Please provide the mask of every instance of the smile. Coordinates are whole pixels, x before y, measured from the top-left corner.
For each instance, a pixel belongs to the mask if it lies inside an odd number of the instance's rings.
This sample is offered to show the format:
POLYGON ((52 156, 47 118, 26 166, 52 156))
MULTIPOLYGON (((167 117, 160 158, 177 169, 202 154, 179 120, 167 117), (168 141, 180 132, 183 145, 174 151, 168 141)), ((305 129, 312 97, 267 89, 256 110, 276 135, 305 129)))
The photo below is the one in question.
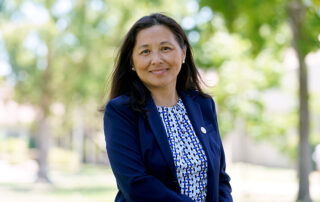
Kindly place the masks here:
POLYGON ((149 71, 152 73, 158 75, 162 74, 168 71, 168 69, 164 68, 160 69, 156 69, 149 71))

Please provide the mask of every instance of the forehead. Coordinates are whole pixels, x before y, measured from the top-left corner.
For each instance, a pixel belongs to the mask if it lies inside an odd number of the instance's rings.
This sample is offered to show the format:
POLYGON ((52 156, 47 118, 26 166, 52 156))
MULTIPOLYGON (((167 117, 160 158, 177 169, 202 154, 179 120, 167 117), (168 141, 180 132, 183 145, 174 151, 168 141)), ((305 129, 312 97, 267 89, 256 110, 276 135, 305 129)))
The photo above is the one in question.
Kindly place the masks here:
POLYGON ((170 29, 165 26, 161 25, 155 25, 153 26, 142 30, 137 34, 136 41, 136 45, 149 44, 156 43, 160 43, 164 41, 167 41, 173 43, 177 43, 175 37, 175 36, 170 29))

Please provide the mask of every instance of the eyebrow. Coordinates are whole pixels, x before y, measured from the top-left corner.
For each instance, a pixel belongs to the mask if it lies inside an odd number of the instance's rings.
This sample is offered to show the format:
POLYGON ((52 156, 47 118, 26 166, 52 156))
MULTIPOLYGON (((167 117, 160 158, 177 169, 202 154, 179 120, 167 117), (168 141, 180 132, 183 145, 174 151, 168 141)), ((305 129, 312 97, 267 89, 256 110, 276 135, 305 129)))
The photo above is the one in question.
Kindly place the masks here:
MULTIPOLYGON (((150 46, 148 44, 144 44, 138 47, 139 48, 145 48, 150 46)), ((159 45, 167 44, 171 44, 171 43, 167 41, 163 41, 159 43, 161 44, 159 45)))
POLYGON ((171 43, 167 41, 164 41, 159 44, 163 45, 161 44, 168 44, 166 43, 170 44, 171 44, 171 43))

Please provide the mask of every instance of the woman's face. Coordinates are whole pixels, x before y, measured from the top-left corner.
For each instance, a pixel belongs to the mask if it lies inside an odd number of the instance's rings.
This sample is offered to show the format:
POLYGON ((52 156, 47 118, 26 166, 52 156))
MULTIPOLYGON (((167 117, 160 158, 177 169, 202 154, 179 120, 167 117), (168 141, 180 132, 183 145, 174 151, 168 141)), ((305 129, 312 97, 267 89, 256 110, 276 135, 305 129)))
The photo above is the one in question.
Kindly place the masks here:
POLYGON ((171 89, 176 87, 177 77, 179 73, 186 54, 186 50, 181 48, 175 38, 175 35, 166 27, 162 25, 156 25, 142 30, 137 34, 136 43, 133 50, 132 57, 134 68, 139 78, 150 91, 158 89, 171 89))

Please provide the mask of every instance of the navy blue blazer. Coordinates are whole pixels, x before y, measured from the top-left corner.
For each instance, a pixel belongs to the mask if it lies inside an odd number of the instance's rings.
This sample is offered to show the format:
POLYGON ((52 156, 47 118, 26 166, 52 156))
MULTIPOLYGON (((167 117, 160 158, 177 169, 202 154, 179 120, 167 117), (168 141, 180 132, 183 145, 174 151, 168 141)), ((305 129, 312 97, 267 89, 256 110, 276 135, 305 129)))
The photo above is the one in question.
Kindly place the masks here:
MULTIPOLYGON (((146 102, 147 118, 144 118, 143 114, 133 111, 129 106, 129 96, 123 95, 109 101, 106 107, 104 118, 104 128, 107 152, 112 170, 116 179, 118 191, 115 201, 167 202, 192 201, 189 197, 180 193, 180 187, 178 183, 173 158, 163 123, 151 96, 149 95, 146 102)), ((216 114, 215 104, 212 98, 205 98, 195 91, 190 91, 186 92, 178 92, 186 108, 189 118, 206 154, 208 162, 208 168, 207 201, 212 202, 232 202, 230 179, 225 170, 226 165, 224 152, 219 132, 216 114), (203 126, 206 130, 205 134, 199 129, 203 126)))

